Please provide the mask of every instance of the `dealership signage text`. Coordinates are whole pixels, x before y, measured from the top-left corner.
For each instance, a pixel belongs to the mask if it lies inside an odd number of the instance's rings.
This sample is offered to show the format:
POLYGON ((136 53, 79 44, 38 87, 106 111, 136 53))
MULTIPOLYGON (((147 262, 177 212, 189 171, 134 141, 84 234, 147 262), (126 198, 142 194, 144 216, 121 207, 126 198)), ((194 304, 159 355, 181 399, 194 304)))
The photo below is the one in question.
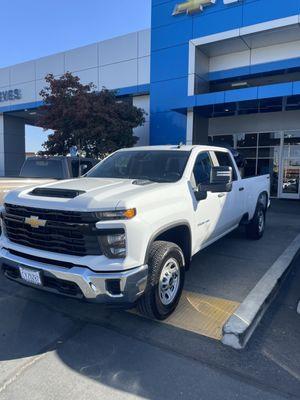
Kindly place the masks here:
POLYGON ((0 102, 14 101, 22 98, 22 94, 21 89, 12 89, 10 90, 0 91, 0 102))

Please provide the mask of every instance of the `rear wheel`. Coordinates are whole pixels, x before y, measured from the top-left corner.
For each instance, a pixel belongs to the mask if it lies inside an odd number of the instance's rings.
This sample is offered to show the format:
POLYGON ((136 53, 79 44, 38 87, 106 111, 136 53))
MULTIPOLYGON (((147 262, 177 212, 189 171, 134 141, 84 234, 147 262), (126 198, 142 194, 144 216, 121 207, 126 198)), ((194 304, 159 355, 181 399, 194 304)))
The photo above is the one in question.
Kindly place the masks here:
POLYGON ((258 203, 253 219, 246 226, 246 234, 249 239, 258 240, 264 235, 265 228, 266 222, 266 211, 265 207, 262 203, 258 203))
POLYGON ((146 289, 143 295, 139 300, 137 305, 139 312, 151 318, 162 320, 168 317, 175 309, 179 301, 181 295, 184 282, 185 269, 184 266, 184 257, 181 249, 174 243, 162 241, 153 242, 149 255, 148 268, 148 280, 146 289))

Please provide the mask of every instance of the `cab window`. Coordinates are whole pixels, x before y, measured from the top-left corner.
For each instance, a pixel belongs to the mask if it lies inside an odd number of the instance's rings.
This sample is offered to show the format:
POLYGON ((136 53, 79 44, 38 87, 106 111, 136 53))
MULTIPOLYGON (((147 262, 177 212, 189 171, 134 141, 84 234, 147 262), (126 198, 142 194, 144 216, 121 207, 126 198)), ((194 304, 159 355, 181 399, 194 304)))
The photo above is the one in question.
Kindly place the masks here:
POLYGON ((198 155, 195 163, 191 179, 192 185, 195 189, 199 184, 209 184, 210 182, 210 177, 212 166, 212 162, 210 156, 208 152, 203 152, 198 155))
POLYGON ((215 153, 219 166, 223 166, 232 167, 233 176, 232 174, 233 181, 236 181, 237 179, 237 175, 235 167, 233 162, 230 156, 227 152, 220 152, 216 151, 215 153))
POLYGON ((91 161, 90 160, 86 160, 80 159, 80 161, 78 157, 78 159, 74 159, 71 161, 72 175, 75 179, 76 178, 83 175, 89 171, 92 167, 93 165, 91 161))

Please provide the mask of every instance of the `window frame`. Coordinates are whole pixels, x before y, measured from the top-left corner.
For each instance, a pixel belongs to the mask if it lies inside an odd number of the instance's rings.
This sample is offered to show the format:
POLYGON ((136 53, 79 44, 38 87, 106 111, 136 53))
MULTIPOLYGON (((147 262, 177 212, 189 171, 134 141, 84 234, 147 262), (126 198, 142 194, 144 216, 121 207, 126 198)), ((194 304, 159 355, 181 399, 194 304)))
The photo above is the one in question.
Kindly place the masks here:
POLYGON ((211 154, 211 151, 207 150, 203 150, 198 153, 197 154, 193 163, 192 170, 191 169, 190 179, 189 179, 193 188, 193 189, 197 189, 199 184, 197 184, 194 174, 194 169, 197 162, 199 156, 206 153, 207 154, 211 164, 212 169, 214 166, 214 161, 211 154), (195 182, 195 187, 194 185, 195 182))
POLYGON ((226 154, 229 158, 231 162, 231 165, 228 165, 232 167, 232 182, 235 182, 239 180, 239 176, 237 172, 236 165, 232 155, 230 152, 218 150, 215 150, 213 151, 215 160, 217 165, 215 166, 226 166, 224 165, 220 165, 217 155, 217 153, 222 153, 226 154))

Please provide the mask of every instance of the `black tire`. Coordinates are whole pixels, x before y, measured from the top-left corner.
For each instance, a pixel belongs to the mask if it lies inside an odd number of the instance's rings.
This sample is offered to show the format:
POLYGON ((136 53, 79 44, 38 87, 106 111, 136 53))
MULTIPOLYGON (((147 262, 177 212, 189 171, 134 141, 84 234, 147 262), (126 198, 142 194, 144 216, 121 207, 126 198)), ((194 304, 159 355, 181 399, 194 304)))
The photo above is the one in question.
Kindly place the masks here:
POLYGON ((148 263, 148 279, 146 288, 144 293, 138 301, 137 306, 139 312, 148 317, 154 319, 162 320, 168 317, 175 309, 180 299, 184 283, 185 272, 184 257, 181 249, 174 243, 162 241, 157 241, 152 244, 149 254, 148 263), (159 284, 161 275, 164 267, 166 268, 168 261, 171 262, 176 260, 175 266, 176 270, 179 269, 177 285, 176 286, 176 295, 169 304, 165 304, 162 302, 168 300, 162 295, 162 291, 159 284))
POLYGON ((258 202, 255 213, 253 218, 246 226, 246 236, 250 239, 254 240, 258 240, 262 238, 264 234, 266 222, 266 210, 264 205, 262 202, 258 202))

